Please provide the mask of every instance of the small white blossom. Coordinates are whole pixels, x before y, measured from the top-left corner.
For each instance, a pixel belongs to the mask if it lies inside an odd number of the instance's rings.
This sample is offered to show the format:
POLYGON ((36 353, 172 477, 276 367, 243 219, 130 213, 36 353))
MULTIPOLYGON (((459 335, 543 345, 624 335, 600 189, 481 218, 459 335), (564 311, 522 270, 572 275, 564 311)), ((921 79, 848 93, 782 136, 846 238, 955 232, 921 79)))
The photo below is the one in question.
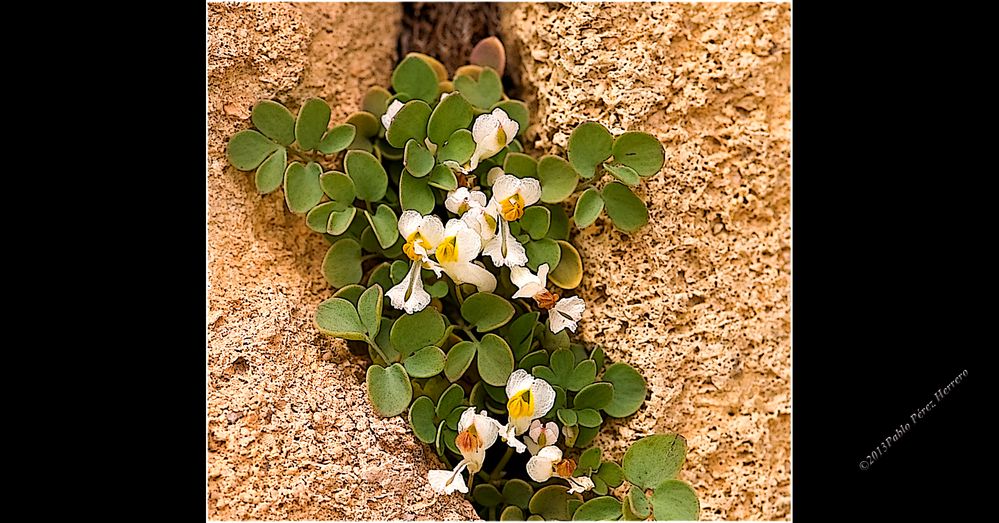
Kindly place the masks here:
POLYGON ((411 266, 405 278, 385 293, 393 307, 411 314, 424 309, 431 301, 430 295, 425 291, 420 271, 425 266, 438 272, 440 268, 429 258, 444 238, 444 228, 439 218, 433 215, 423 216, 412 210, 406 210, 400 218, 398 225, 399 234, 406 240, 403 250, 411 261, 411 266))
POLYGON ((387 131, 395 117, 404 104, 398 100, 394 100, 388 107, 385 113, 381 116, 381 120, 382 124, 387 131))
POLYGON ((520 266, 511 268, 510 278, 512 283, 518 287, 518 291, 511 297, 516 298, 530 298, 542 292, 546 291, 547 277, 550 265, 546 263, 539 266, 537 275, 533 274, 528 268, 520 266))
POLYGON ((472 262, 480 254, 481 240, 478 234, 463 221, 458 219, 450 219, 446 226, 443 239, 436 248, 436 260, 439 267, 450 276, 456 284, 469 283, 475 285, 479 292, 492 292, 496 287, 497 282, 495 276, 483 267, 472 262))
POLYGON ((570 487, 566 494, 581 493, 594 487, 593 481, 587 476, 576 477, 572 475, 576 467, 575 463, 571 459, 562 460, 562 450, 554 446, 547 446, 538 451, 536 455, 530 458, 526 466, 527 473, 534 481, 544 482, 553 477, 564 479, 568 482, 570 487))
POLYGON ((548 324, 551 331, 556 334, 566 328, 573 332, 576 332, 577 323, 580 319, 585 309, 585 302, 577 296, 558 300, 555 304, 553 308, 549 310, 548 324))
POLYGON ((524 441, 528 449, 532 455, 536 455, 543 447, 556 444, 559 434, 559 430, 557 424, 552 422, 542 425, 541 421, 536 419, 532 422, 524 441))
POLYGON ((477 146, 471 157, 468 170, 473 170, 477 167, 480 160, 492 157, 513 141, 519 130, 519 124, 513 120, 509 116, 503 109, 498 108, 489 113, 481 115, 475 120, 472 130, 472 137, 477 146))
POLYGON ((486 450, 495 443, 501 426, 497 421, 489 417, 486 410, 476 415, 474 407, 470 407, 463 412, 458 424, 458 433, 455 442, 464 459, 458 463, 453 471, 441 470, 432 470, 428 472, 428 481, 432 489, 439 494, 450 494, 455 491, 467 493, 468 489, 460 473, 467 469, 470 476, 481 470, 486 450))
POLYGON ((508 398, 507 408, 509 417, 508 423, 502 432, 503 437, 507 444, 521 452, 526 449, 526 445, 516 440, 516 436, 523 434, 527 431, 532 421, 546 415, 554 405, 555 397, 554 389, 544 380, 533 376, 523 369, 517 369, 509 376, 505 391, 508 398))
POLYGON ((449 192, 445 202, 445 207, 450 211, 460 216, 470 209, 476 207, 480 208, 485 207, 487 203, 487 199, 484 193, 480 191, 471 191, 465 187, 460 187, 453 191, 449 192))

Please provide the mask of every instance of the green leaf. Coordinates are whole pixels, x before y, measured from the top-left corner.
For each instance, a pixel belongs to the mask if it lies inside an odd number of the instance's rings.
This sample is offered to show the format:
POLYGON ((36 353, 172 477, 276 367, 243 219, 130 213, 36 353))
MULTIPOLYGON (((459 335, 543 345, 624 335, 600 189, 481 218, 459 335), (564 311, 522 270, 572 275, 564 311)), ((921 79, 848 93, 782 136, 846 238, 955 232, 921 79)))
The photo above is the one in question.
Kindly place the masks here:
POLYGON ((580 124, 570 135, 568 143, 568 160, 575 170, 584 178, 591 178, 595 173, 595 167, 608 159, 612 153, 613 138, 608 130, 600 123, 591 121, 580 124))
POLYGON ((581 257, 576 248, 568 242, 559 239, 557 243, 559 247, 560 251, 559 261, 556 267, 548 275, 549 281, 563 289, 575 289, 581 282, 583 271, 581 257))
POLYGON ((502 493, 505 502, 509 504, 523 509, 527 509, 532 495, 534 491, 530 484, 523 480, 519 479, 511 479, 504 485, 502 493))
POLYGON ((403 210, 416 210, 422 215, 426 215, 432 213, 436 203, 433 191, 429 186, 429 177, 417 178, 404 171, 401 175, 399 187, 399 196, 403 210))
POLYGON ((665 152, 662 144, 653 136, 647 133, 631 131, 618 136, 613 145, 613 154, 616 161, 634 170, 639 176, 646 177, 654 175, 662 169, 665 161, 665 152))
POLYGON ((456 76, 453 81, 455 90, 460 92, 470 103, 477 107, 484 108, 490 107, 501 99, 503 92, 502 84, 499 76, 496 71, 488 67, 484 67, 476 80, 470 75, 464 75, 456 76))
POLYGON ((516 359, 519 360, 525 356, 529 350, 533 339, 533 333, 535 325, 537 324, 540 313, 536 311, 519 316, 511 323, 508 332, 507 338, 516 359))
POLYGON ((376 285, 365 290, 358 300, 357 309, 363 324, 366 326, 369 337, 374 338, 378 335, 381 320, 383 305, 383 291, 380 286, 376 285))
POLYGON ((691 486, 680 480, 670 479, 655 487, 651 496, 652 511, 656 520, 671 520, 694 521, 699 519, 700 508, 698 499, 691 486))
POLYGON ((336 205, 334 202, 325 202, 311 209, 306 216, 306 221, 309 228, 317 232, 323 233, 327 233, 327 227, 330 215, 334 210, 336 205))
POLYGON ((305 150, 314 150, 326 131, 330 120, 331 112, 330 108, 324 100, 319 98, 310 98, 305 101, 300 109, 295 126, 295 133, 299 146, 305 150))
POLYGON ((582 229, 587 227, 594 222, 604 208, 604 202, 600 192, 594 188, 589 188, 582 193, 577 201, 573 218, 578 228, 582 229))
POLYGON ((486 383, 497 387, 505 385, 514 368, 513 354, 505 341, 494 334, 486 334, 479 342, 477 364, 479 374, 486 383))
POLYGON ((495 294, 484 292, 478 292, 466 299, 461 307, 461 315, 470 325, 475 327, 477 332, 488 332, 496 329, 506 324, 513 317, 514 307, 509 301, 495 294))
POLYGON ((435 439, 437 431, 434 422, 435 407, 433 402, 428 396, 420 396, 414 401, 409 410, 409 421, 414 433, 421 442, 428 443, 433 443, 435 439))
POLYGON ((544 155, 537 164, 536 173, 542 188, 541 201, 547 203, 555 203, 563 201, 575 191, 579 178, 577 173, 567 161, 557 156, 551 155, 544 155))
POLYGON ((362 100, 362 109, 372 114, 377 118, 386 112, 388 101, 392 98, 392 94, 384 88, 377 86, 373 86, 367 91, 362 100))
POLYGON ((537 178, 537 161, 527 154, 519 153, 508 153, 503 162, 503 168, 506 173, 521 178, 537 178))
POLYGON ((427 136, 427 125, 431 112, 430 106, 422 100, 411 100, 405 104, 396 115, 386 133, 385 137, 389 144, 402 149, 411 138, 419 143, 423 143, 427 136))
POLYGON ((613 462, 607 461, 603 461, 595 474, 602 479, 609 487, 617 487, 623 483, 624 477, 622 468, 613 462))
POLYGON ((686 451, 686 443, 684 438, 677 434, 654 434, 643 438, 632 445, 626 452, 622 462, 625 477, 633 484, 644 489, 651 488, 677 476, 684 462, 686 451))
POLYGON ((598 428, 602 424, 603 420, 598 411, 589 408, 576 411, 579 425, 583 427, 598 428))
POLYGON ((390 276, 394 285, 400 283, 404 279, 410 268, 410 263, 406 261, 397 260, 392 262, 390 272, 390 276))
POLYGON ((469 367, 476 353, 477 346, 474 342, 468 341, 462 341, 452 346, 447 355, 444 370, 445 376, 452 382, 457 381, 465 372, 469 367))
POLYGON ((319 180, 322 169, 319 164, 312 162, 305 166, 298 162, 293 162, 287 166, 284 181, 284 188, 287 205, 291 211, 299 214, 306 213, 321 201, 323 193, 319 180))
POLYGON ((589 384, 594 382, 596 374, 596 365, 593 360, 589 359, 579 362, 564 381, 564 386, 571 391, 578 391, 589 384))
POLYGON ((438 150, 437 157, 438 162, 442 163, 446 161, 454 161, 462 165, 469 161, 475 149, 475 143, 471 133, 468 129, 459 129, 453 133, 444 145, 438 150))
POLYGON ((427 135, 431 142, 441 146, 456 130, 468 128, 472 122, 473 118, 472 107, 460 93, 452 93, 437 105, 429 118, 427 135))
POLYGON ((575 443, 575 447, 584 447, 590 444, 595 438, 600 428, 578 426, 579 431, 575 443))
POLYGON ((262 194, 267 194, 282 186, 287 163, 287 152, 285 148, 281 147, 260 164, 256 171, 255 182, 257 190, 262 194))
POLYGON ((550 268, 554 268, 558 266, 561 255, 561 250, 558 243, 552 240, 546 238, 540 240, 527 242, 525 246, 526 253, 528 260, 527 265, 532 271, 536 272, 539 266, 547 262, 550 268))
POLYGON ((558 334, 554 334, 546 327, 542 327, 541 332, 541 345, 546 349, 552 351, 559 349, 565 349, 569 347, 569 340, 567 330, 561 330, 558 334))
POLYGON ((255 105, 252 111, 251 119, 255 127, 267 137, 284 146, 290 145, 295 139, 295 118, 289 110, 279 103, 269 100, 262 100, 255 105))
POLYGON ((577 510, 573 516, 573 521, 614 521, 620 519, 622 512, 621 502, 615 498, 610 496, 600 496, 592 499, 586 502, 577 510))
POLYGON ((353 238, 342 238, 331 245, 324 258, 322 267, 325 278, 334 287, 341 287, 359 282, 362 276, 361 257, 360 245, 353 238))
POLYGON ((369 222, 378 240, 380 246, 384 249, 391 247, 396 241, 399 236, 397 225, 398 219, 395 214, 389 206, 385 204, 380 204, 373 216, 369 211, 364 211, 365 216, 369 222))
POLYGON ((360 297, 366 289, 362 285, 353 284, 340 288, 332 296, 348 300, 356 308, 360 297))
POLYGON ((644 202, 640 199, 626 186, 617 182, 613 182, 604 187, 602 194, 608 214, 616 227, 625 232, 634 232, 646 224, 649 219, 648 210, 644 202))
MULTIPOLYGON (((357 209, 358 208, 350 206, 343 211, 332 211, 329 216, 327 224, 327 233, 333 235, 340 235, 347 231, 353 222, 357 209)), ((358 263, 361 261, 358 257, 358 263)))
POLYGON ((388 184, 388 177, 384 168, 375 156, 363 151, 352 150, 347 153, 344 162, 345 169, 353 184, 356 196, 366 201, 373 202, 384 198, 388 184))
POLYGON ((434 156, 424 147, 414 140, 409 140, 405 146, 404 163, 407 171, 414 177, 421 177, 425 176, 431 171, 435 164, 434 156))
POLYGON ((561 205, 553 204, 546 204, 545 207, 548 208, 551 214, 551 221, 547 238, 554 240, 568 240, 569 234, 569 219, 567 213, 561 205))
POLYGON ((487 483, 476 485, 473 490, 473 499, 478 503, 486 507, 493 507, 500 504, 503 500, 502 494, 492 485, 487 483))
POLYGON ((391 265, 387 262, 382 262, 369 271, 367 282, 368 287, 378 284, 383 289, 390 289, 393 285, 390 276, 390 269, 391 265))
POLYGON ((517 135, 522 137, 529 125, 529 111, 526 103, 522 101, 510 99, 496 103, 490 108, 490 112, 494 109, 499 108, 505 111, 509 117, 518 123, 519 129, 517 135))
POLYGON ((439 418, 445 418, 456 408, 463 404, 464 396, 464 392, 462 388, 459 384, 452 384, 446 388, 439 398, 436 409, 436 413, 439 418))
POLYGON ((602 380, 613 384, 614 393, 612 399, 603 409, 609 416, 621 418, 632 415, 640 408, 646 397, 647 387, 645 380, 634 368, 627 364, 621 362, 610 365, 604 372, 602 380))
POLYGON ((531 499, 529 506, 530 511, 545 518, 545 520, 568 520, 567 503, 569 497, 567 493, 568 488, 561 485, 548 485, 538 490, 531 499))
POLYGON ((403 160, 405 153, 404 149, 395 148, 390 145, 383 138, 376 141, 375 146, 382 161, 389 160, 397 160, 395 161, 403 160))
POLYGON ((529 353, 521 359, 518 364, 518 368, 530 371, 536 366, 545 364, 548 360, 549 354, 543 350, 538 350, 529 353))
POLYGON ((317 308, 315 323, 320 331, 327 335, 350 340, 363 340, 365 329, 353 305, 343 298, 335 297, 322 301, 317 308))
POLYGON ((504 508, 500 516, 500 521, 524 521, 524 514, 521 508, 513 505, 510 505, 504 508))
POLYGON ((412 388, 409 377, 401 364, 396 363, 386 368, 376 365, 368 367, 366 381, 369 398, 375 411, 382 417, 391 417, 406 411, 410 403, 412 395, 412 388))
POLYGON ((445 356, 442 350, 435 346, 429 346, 415 352, 404 361, 405 367, 410 376, 417 378, 428 378, 437 375, 444 369, 445 361, 445 356))
POLYGON ((347 118, 346 123, 354 126, 356 130, 355 137, 355 143, 358 138, 373 138, 377 136, 381 128, 381 124, 378 118, 372 113, 365 111, 360 111, 353 114, 347 118))
POLYGON ((393 345, 402 355, 407 356, 417 350, 427 346, 434 345, 441 340, 445 332, 444 320, 440 313, 430 306, 416 313, 400 316, 392 327, 391 336, 391 341, 393 345))
POLYGON ((431 172, 429 176, 429 185, 433 187, 447 191, 451 191, 457 189, 457 179, 454 173, 447 167, 443 165, 437 165, 431 172))
POLYGON ((229 161, 237 170, 247 171, 255 169, 270 155, 281 148, 280 146, 256 131, 250 130, 244 130, 235 134, 229 141, 226 152, 229 161))
POLYGON ((449 290, 446 280, 442 280, 438 280, 431 284, 425 284, 424 288, 432 298, 443 298, 448 294, 449 290))
POLYGON ((603 480, 598 477, 592 477, 592 479, 594 486, 592 490, 595 494, 603 496, 608 494, 608 488, 606 484, 603 480))
POLYGON ((532 515, 527 517, 526 521, 544 521, 544 518, 538 515, 532 515))
POLYGON ((629 502, 630 508, 634 511, 635 515, 644 519, 650 515, 651 511, 651 507, 648 499, 643 489, 636 487, 630 488, 627 498, 629 502))
POLYGON ((574 408, 578 410, 587 408, 598 409, 602 408, 609 403, 613 395, 613 385, 605 382, 598 382, 588 385, 579 391, 574 400, 574 408))
POLYGON ((638 185, 640 178, 637 172, 633 169, 625 165, 610 164, 605 162, 603 165, 606 170, 619 180, 627 185, 632 186, 638 185))
MULTIPOLYGON (((567 409, 563 408, 557 410, 557 416, 559 420, 563 425, 568 426, 574 426, 578 423, 578 418, 576 412, 571 409, 567 409)), ((543 376, 537 376, 543 378, 544 380, 543 376)))
POLYGON ((344 210, 353 203, 355 196, 353 181, 349 177, 343 173, 335 171, 330 171, 320 175, 320 184, 324 192, 336 205, 335 210, 341 211, 344 210))
POLYGON ((391 78, 392 87, 398 93, 404 93, 412 98, 422 100, 429 103, 435 102, 439 91, 437 75, 428 63, 415 56, 408 56, 396 67, 391 78))
POLYGON ((324 154, 334 154, 346 149, 354 140, 356 136, 356 127, 351 124, 347 123, 336 126, 329 130, 317 145, 317 149, 324 154))
POLYGON ((530 235, 532 239, 537 240, 543 239, 547 234, 550 225, 551 217, 550 211, 546 208, 542 206, 532 206, 525 209, 523 217, 520 220, 522 230, 530 235))

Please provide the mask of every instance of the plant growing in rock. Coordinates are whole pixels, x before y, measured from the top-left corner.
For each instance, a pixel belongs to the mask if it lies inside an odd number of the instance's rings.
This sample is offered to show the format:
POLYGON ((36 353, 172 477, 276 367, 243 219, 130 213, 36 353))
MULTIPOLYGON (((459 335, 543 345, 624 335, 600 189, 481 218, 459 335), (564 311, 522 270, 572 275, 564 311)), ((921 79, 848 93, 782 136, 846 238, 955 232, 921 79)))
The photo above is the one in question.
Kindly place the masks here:
POLYGON ((296 116, 275 101, 261 101, 252 110, 253 129, 233 135, 226 150, 230 162, 240 170, 254 170, 257 189, 264 194, 282 187, 288 207, 331 243, 321 269, 336 293, 318 306, 315 321, 321 332, 359 345, 372 359, 365 379, 372 408, 382 416, 406 415, 416 437, 432 446, 449 469, 431 471, 427 481, 437 493, 464 492, 483 518, 509 520, 697 519, 700 506, 690 485, 676 479, 686 455, 685 439, 675 434, 652 434, 631 445, 620 464, 602 458, 600 449, 589 446, 608 417, 624 418, 637 412, 648 391, 641 374, 625 362, 609 362, 601 348, 570 339, 586 309, 583 299, 568 295, 583 279, 582 257, 569 240, 569 227, 587 228, 605 211, 616 228, 633 233, 648 222, 648 210, 631 189, 663 168, 664 148, 651 134, 630 131, 615 137, 597 121, 580 124, 569 137, 567 157, 526 155, 520 141, 530 121, 527 105, 505 96, 499 73, 506 66, 502 45, 492 37, 476 46, 471 61, 449 77, 442 63, 415 52, 405 57, 392 74, 392 92, 375 86, 363 97, 362 110, 330 128, 330 108, 323 99, 306 99, 296 116))

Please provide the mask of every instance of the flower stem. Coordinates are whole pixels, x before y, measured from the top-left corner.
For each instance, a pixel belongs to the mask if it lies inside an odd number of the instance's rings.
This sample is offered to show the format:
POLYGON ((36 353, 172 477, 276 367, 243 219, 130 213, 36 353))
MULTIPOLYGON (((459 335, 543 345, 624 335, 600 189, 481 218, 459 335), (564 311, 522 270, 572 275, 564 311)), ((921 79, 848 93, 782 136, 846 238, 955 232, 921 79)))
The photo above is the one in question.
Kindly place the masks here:
POLYGON ((492 472, 491 475, 491 480, 497 480, 499 479, 503 469, 506 465, 512 456, 514 452, 514 447, 509 447, 506 452, 492 472))
POLYGON ((452 280, 452 288, 454 292, 456 300, 460 308, 463 304, 464 299, 460 289, 460 285, 452 280))
POLYGON ((472 331, 471 327, 464 325, 462 325, 458 327, 463 331, 470 337, 471 341, 478 342, 477 338, 472 331))
POLYGON ((390 364, 390 362, 378 345, 371 340, 366 334, 364 340, 369 346, 375 350, 378 355, 382 358, 386 365, 390 364))

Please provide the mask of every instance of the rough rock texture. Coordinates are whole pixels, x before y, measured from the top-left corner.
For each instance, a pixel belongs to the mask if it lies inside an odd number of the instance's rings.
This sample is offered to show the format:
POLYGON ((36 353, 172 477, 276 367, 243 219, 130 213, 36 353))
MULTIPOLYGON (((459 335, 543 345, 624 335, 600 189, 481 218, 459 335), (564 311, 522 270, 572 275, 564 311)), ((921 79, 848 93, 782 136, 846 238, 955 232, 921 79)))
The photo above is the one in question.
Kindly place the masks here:
POLYGON ((435 497, 426 484, 427 469, 441 467, 431 452, 414 438, 404 418, 382 419, 372 413, 364 392, 364 360, 350 354, 343 343, 324 338, 313 325, 314 307, 331 293, 319 270, 328 244, 305 226, 304 219, 286 210, 281 191, 262 197, 255 192, 252 175, 232 169, 224 157, 225 143, 234 131, 247 127, 251 107, 258 99, 275 97, 296 111, 303 98, 320 95, 332 104, 334 121, 340 121, 358 108, 361 95, 371 85, 385 85, 394 66, 401 11, 399 4, 208 4, 208 255, 209 259, 207 384, 208 418, 208 517, 212 519, 474 519, 472 507, 458 497, 435 497))
POLYGON ((599 120, 617 134, 626 129, 653 132, 666 146, 667 160, 664 171, 643 183, 640 192, 650 208, 651 224, 632 237, 615 231, 606 218, 576 235, 586 270, 580 293, 589 306, 580 328, 584 338, 604 345, 610 357, 635 364, 650 382, 650 399, 636 417, 611 424, 596 443, 619 458, 628 444, 649 432, 676 431, 686 436, 690 449, 682 477, 692 483, 702 502, 701 519, 787 519, 790 513, 790 12, 789 4, 503 4, 504 41, 519 64, 525 96, 535 111, 527 142, 537 150, 563 153, 571 129, 584 120, 599 120))

